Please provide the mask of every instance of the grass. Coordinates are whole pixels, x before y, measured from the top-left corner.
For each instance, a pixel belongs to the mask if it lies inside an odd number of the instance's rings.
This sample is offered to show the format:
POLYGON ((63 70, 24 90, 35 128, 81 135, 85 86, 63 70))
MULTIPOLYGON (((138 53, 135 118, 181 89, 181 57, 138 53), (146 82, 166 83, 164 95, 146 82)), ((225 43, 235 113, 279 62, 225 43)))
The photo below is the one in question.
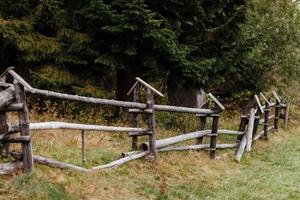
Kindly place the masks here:
MULTIPOLYGON (((257 141, 251 154, 245 154, 240 164, 233 162, 234 150, 218 151, 217 160, 210 160, 205 152, 174 152, 160 153, 154 164, 145 159, 130 162, 116 169, 99 171, 89 174, 57 169, 40 165, 36 165, 35 173, 27 175, 15 175, 4 177, 0 180, 0 199, 118 199, 122 200, 141 199, 166 200, 189 199, 223 199, 300 199, 300 153, 300 126, 296 125, 297 121, 292 120, 290 128, 271 135, 269 141, 257 141)), ((42 134, 34 133, 34 150, 36 154, 50 157, 80 165, 80 134, 69 131, 55 131, 42 134)), ((88 160, 87 167, 108 162, 113 159, 118 158, 121 151, 127 149, 130 142, 127 137, 119 136, 109 136, 97 133, 89 133, 87 137, 88 153, 88 160)), ((175 133, 160 130, 161 134, 170 135, 175 133)), ((297 120, 297 115, 292 118, 297 120)))

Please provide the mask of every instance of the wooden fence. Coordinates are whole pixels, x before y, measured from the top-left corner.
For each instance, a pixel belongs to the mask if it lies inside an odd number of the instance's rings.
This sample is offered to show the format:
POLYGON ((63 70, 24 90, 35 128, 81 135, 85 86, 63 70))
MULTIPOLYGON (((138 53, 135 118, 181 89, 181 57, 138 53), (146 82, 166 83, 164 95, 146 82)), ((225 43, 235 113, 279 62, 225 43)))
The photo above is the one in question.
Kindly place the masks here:
POLYGON ((34 168, 34 162, 45 164, 56 167, 63 168, 69 168, 75 170, 87 172, 105 168, 112 168, 132 160, 147 156, 153 161, 156 157, 157 152, 204 149, 208 150, 211 158, 215 158, 217 149, 232 148, 239 147, 237 154, 238 161, 247 145, 251 147, 251 143, 261 137, 267 138, 270 129, 273 127, 278 131, 278 121, 282 117, 287 125, 288 113, 288 103, 284 104, 276 92, 272 92, 277 102, 272 104, 263 94, 259 95, 266 101, 263 107, 257 95, 255 97, 256 102, 255 107, 251 109, 249 115, 242 116, 240 126, 238 130, 229 130, 219 129, 219 114, 226 108, 209 92, 204 103, 198 108, 194 108, 155 104, 154 99, 155 95, 163 97, 161 93, 140 78, 136 78, 136 82, 127 94, 133 94, 133 101, 129 102, 81 96, 61 93, 33 88, 20 76, 12 68, 8 68, 1 76, 0 87, 0 141, 4 149, 1 155, 12 156, 18 161, 12 163, 0 165, 0 174, 4 174, 9 173, 21 165, 25 172, 31 172, 34 168), (107 164, 94 167, 90 169, 38 156, 32 154, 32 139, 30 134, 30 130, 48 130, 50 129, 68 129, 81 130, 82 144, 82 161, 86 161, 85 150, 85 131, 106 131, 129 132, 129 136, 132 138, 131 151, 122 153, 122 158, 107 164), (103 105, 123 107, 127 109, 131 116, 131 127, 122 127, 95 125, 79 124, 63 122, 44 122, 30 123, 29 121, 27 104, 25 92, 34 94, 63 99, 103 105), (199 118, 199 126, 197 131, 158 140, 156 139, 155 122, 155 113, 160 111, 171 112, 178 112, 194 114, 199 118), (217 144, 217 138, 222 135, 232 135, 237 137, 237 142, 232 144, 217 144), (6 114, 13 111, 19 112, 19 124, 8 124, 6 114), (173 147, 171 145, 191 139, 196 139, 196 145, 173 147), (147 115, 147 127, 138 127, 138 119, 139 115, 147 115), (16 152, 11 149, 11 143, 20 143, 22 146, 22 152, 16 152), (138 145, 138 138, 142 136, 148 136, 148 142, 138 145), (142 88, 146 91, 146 101, 142 103, 140 97, 142 88), (209 144, 203 144, 203 137, 210 137, 209 144), (208 121, 207 118, 212 118, 210 129, 206 129, 208 121), (264 127, 263 132, 257 132, 258 126, 263 124, 264 127), (10 75, 13 79, 13 83, 8 83, 6 77, 10 75), (270 114, 270 108, 275 108, 275 113, 273 118, 270 114), (274 119, 274 126, 269 125, 270 119, 274 119), (264 120, 260 119, 264 113, 264 120), (284 114, 279 113, 284 110, 284 114))

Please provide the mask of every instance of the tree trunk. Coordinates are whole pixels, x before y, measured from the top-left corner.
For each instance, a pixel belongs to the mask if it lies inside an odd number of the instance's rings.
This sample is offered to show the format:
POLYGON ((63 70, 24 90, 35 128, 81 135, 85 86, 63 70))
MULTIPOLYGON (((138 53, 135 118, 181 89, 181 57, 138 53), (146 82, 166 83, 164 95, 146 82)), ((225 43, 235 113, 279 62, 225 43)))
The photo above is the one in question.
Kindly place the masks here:
MULTIPOLYGON (((176 78, 169 78, 168 83, 168 93, 169 103, 172 105, 180 106, 193 107, 197 107, 197 100, 196 96, 197 92, 198 91, 196 87, 191 85, 181 85, 179 84, 181 80, 176 80, 176 78)), ((172 77, 174 76, 169 76, 172 77)))
POLYGON ((123 69, 117 69, 117 82, 116 99, 118 100, 127 101, 131 101, 132 99, 132 97, 131 96, 127 96, 127 92, 128 92, 135 82, 135 78, 138 74, 134 67, 126 67, 123 69))

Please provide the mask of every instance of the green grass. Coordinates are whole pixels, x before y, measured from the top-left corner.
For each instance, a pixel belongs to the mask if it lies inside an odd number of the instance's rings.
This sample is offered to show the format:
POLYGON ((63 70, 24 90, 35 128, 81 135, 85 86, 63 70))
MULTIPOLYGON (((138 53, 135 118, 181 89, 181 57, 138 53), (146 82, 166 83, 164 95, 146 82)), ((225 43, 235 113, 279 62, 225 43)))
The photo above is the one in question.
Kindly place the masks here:
POLYGON ((203 195, 200 196, 204 199, 300 199, 300 145, 300 140, 299 129, 297 129, 298 134, 281 142, 277 141, 277 143, 262 149, 257 149, 243 160, 241 165, 235 172, 230 174, 229 176, 223 177, 218 181, 216 181, 216 187, 213 189, 208 191, 203 195))
MULTIPOLYGON (((28 175, 17 175, 0 179, 0 199, 118 199, 122 200, 149 199, 157 200, 198 199, 217 200, 248 199, 300 199, 300 127, 293 124, 289 130, 281 130, 277 133, 272 132, 269 141, 258 141, 255 145, 252 152, 244 155, 241 163, 235 163, 233 150, 218 151, 217 160, 210 160, 205 152, 177 152, 159 153, 157 161, 152 163, 145 159, 130 162, 114 170, 104 170, 89 174, 57 169, 40 165, 36 165, 35 173, 28 175)), ((42 155, 51 156, 64 161, 72 161, 76 164, 80 164, 80 153, 78 136, 74 135, 69 138, 61 138, 61 132, 55 135, 51 134, 36 138, 35 151, 42 155), (44 136, 48 139, 46 144, 44 136)), ((95 142, 95 136, 91 134, 88 139, 93 141, 87 145, 89 152, 88 156, 89 162, 87 166, 108 162, 119 155, 114 148, 120 143, 112 141, 112 137, 104 137, 95 142)), ((121 149, 127 147, 122 145, 121 149)))
POLYGON ((71 197, 66 191, 63 185, 55 183, 44 178, 37 177, 35 174, 28 174, 16 177, 8 183, 5 183, 5 181, 1 180, 0 185, 1 190, 0 191, 0 199, 19 199, 17 200, 25 199, 30 199, 35 200, 43 199, 47 200, 54 199, 58 200, 71 199, 76 199, 75 197, 71 197))

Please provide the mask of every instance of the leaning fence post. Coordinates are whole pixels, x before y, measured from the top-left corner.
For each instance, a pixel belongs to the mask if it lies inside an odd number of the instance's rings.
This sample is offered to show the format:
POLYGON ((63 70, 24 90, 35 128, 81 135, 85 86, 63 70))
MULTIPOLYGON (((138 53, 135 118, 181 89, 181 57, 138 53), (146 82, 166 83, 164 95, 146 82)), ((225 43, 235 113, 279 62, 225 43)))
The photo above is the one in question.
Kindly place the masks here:
MULTIPOLYGON (((248 119, 247 115, 242 115, 240 118, 241 122, 240 120, 240 123, 238 131, 245 131, 246 127, 248 123, 248 119)), ((238 134, 237 139, 238 144, 241 140, 243 136, 244 135, 239 135, 238 134)))
MULTIPOLYGON (((17 103, 23 103, 23 110, 19 112, 19 117, 20 135, 23 136, 30 136, 29 123, 29 116, 28 111, 24 86, 16 80, 14 80, 15 92, 17 103)), ((22 143, 22 150, 23 164, 24 172, 30 172, 32 171, 34 167, 33 162, 32 149, 32 145, 31 141, 27 143, 22 143)))
POLYGON ((240 162, 242 155, 245 149, 247 152, 251 151, 251 147, 253 139, 252 137, 254 125, 256 109, 251 107, 249 117, 247 130, 242 137, 241 141, 240 139, 239 148, 237 150, 236 155, 236 159, 239 163, 240 162))
POLYGON ((149 137, 149 150, 150 156, 152 156, 155 160, 156 156, 156 140, 155 123, 155 119, 154 102, 154 95, 153 91, 149 88, 147 88, 147 109, 151 110, 152 111, 151 114, 148 115, 148 119, 149 137))

